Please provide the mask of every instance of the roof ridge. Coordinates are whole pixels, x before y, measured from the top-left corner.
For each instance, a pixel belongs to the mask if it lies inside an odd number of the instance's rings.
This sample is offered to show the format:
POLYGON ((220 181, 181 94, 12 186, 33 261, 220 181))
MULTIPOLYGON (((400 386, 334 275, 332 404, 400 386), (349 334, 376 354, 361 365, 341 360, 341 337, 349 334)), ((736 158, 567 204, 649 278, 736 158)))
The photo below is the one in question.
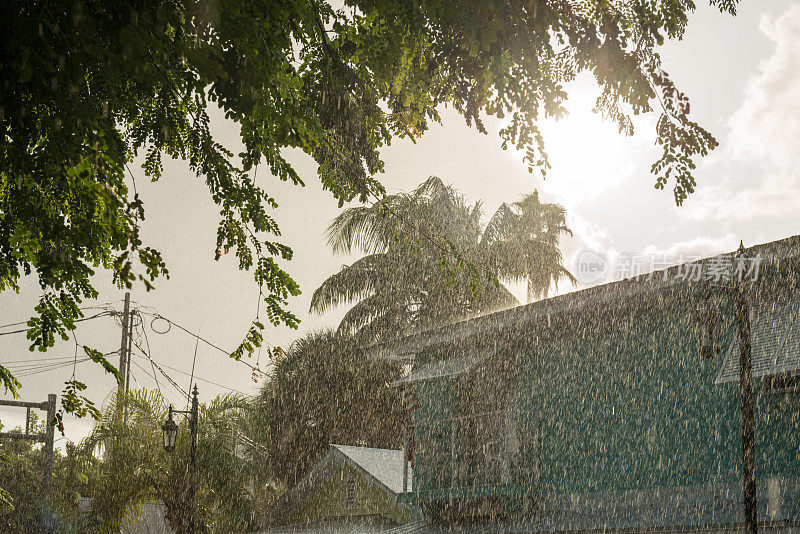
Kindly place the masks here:
POLYGON ((350 445, 340 444, 331 443, 329 446, 338 448, 342 447, 353 448, 364 450, 386 451, 387 452, 404 452, 399 449, 388 449, 373 447, 366 447, 354 445, 350 445))

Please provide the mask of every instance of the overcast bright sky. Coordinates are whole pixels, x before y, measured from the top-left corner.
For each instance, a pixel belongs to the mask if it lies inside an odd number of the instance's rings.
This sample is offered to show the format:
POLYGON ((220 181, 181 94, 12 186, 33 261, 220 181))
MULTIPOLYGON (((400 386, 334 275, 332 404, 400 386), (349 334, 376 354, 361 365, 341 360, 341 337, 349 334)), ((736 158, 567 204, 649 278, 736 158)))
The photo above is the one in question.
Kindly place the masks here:
MULTIPOLYGON (((691 100, 693 116, 716 136, 721 146, 697 166, 697 192, 681 207, 675 207, 671 190, 657 191, 649 168, 659 152, 654 145, 654 115, 636 118, 637 134, 628 139, 590 112, 596 90, 588 76, 571 86, 570 117, 543 126, 553 168, 546 181, 527 171, 520 154, 499 149, 499 121, 489 122, 490 135, 481 135, 450 110, 443 110, 443 125, 436 125, 416 144, 400 140, 385 150, 386 172, 381 179, 390 192, 411 189, 432 174, 456 186, 473 201, 483 200, 487 213, 537 187, 544 200, 564 204, 575 237, 564 241, 565 265, 572 270, 578 253, 589 248, 612 259, 619 254, 709 255, 734 250, 742 238, 747 246, 795 235, 800 221, 800 22, 800 2, 744 0, 735 19, 703 5, 691 18, 685 39, 663 48, 664 67, 691 100)), ((162 251, 171 273, 171 279, 159 281, 153 293, 134 287, 132 298, 230 351, 239 343, 254 317, 258 292, 250 274, 239 272, 232 258, 213 261, 217 213, 204 183, 179 162, 166 163, 163 180, 150 184, 136 166, 132 168, 145 203, 144 241, 162 251)), ((299 330, 268 327, 265 338, 270 344, 286 346, 300 334, 326 326, 335 326, 345 310, 318 316, 307 313, 311 295, 321 282, 354 258, 332 256, 322 236, 327 224, 339 211, 332 197, 320 189, 312 162, 300 153, 291 157, 307 184, 304 189, 280 182, 261 170, 256 180, 281 203, 275 214, 283 231, 282 240, 296 251, 287 268, 304 290, 290 305, 303 322, 299 330)), ((196 375, 202 403, 230 388, 250 395, 258 392, 249 369, 202 343, 198 346, 196 375)), ((178 370, 164 369, 186 390, 196 341, 175 328, 161 336, 146 325, 153 360, 178 370)), ((28 352, 24 334, 0 336, 0 361, 13 368, 23 360, 73 356, 75 343, 62 341, 44 355, 28 352)), ((76 333, 77 342, 108 352, 119 349, 120 329, 110 317, 81 323, 76 333)), ((38 298, 37 280, 27 279, 20 294, 0 293, 0 325, 26 320, 38 298)), ((45 401, 47 393, 59 393, 73 372, 72 366, 23 377, 23 400, 45 401)), ((89 384, 89 397, 101 404, 116 385, 113 378, 89 363, 78 364, 75 377, 89 384)), ((146 361, 134 354, 133 386, 156 387, 146 361)), ((216 113, 215 131, 228 146, 237 148, 237 128, 216 113)), ((124 295, 110 284, 110 276, 98 275, 99 303, 119 301, 124 295)), ((91 421, 66 418, 68 439, 79 440, 91 429, 91 421)), ((2 409, 0 418, 7 427, 23 423, 23 412, 2 409)), ((176 404, 184 402, 160 375, 161 390, 176 404)))

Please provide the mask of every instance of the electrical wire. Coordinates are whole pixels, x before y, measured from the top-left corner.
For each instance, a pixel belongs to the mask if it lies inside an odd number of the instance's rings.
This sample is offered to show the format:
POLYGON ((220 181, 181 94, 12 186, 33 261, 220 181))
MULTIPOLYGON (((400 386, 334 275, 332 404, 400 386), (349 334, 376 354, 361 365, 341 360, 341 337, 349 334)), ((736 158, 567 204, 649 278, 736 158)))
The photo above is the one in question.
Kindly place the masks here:
MULTIPOLYGON (((130 379, 131 377, 136 385, 137 389, 142 389, 142 387, 139 383, 135 376, 135 375, 129 367, 129 372, 128 372, 130 379)), ((137 367, 141 367, 137 365, 137 367)))
MULTIPOLYGON (((228 386, 226 386, 210 380, 196 376, 193 379, 202 381, 233 392, 238 393, 244 396, 252 397, 253 395, 249 394, 228 386)), ((188 376, 191 374, 163 363, 156 362, 150 358, 150 359, 159 369, 163 367, 172 371, 188 376)), ((161 373, 165 373, 162 369, 161 373)))
MULTIPOLYGON (((231 353, 196 333, 193 332, 156 311, 151 312, 145 311, 144 314, 152 316, 155 319, 161 319, 181 330, 191 336, 231 358, 232 358, 231 353)), ((252 370, 256 370, 261 371, 261 370, 242 360, 235 360, 248 367, 252 370)), ((266 342, 263 343, 271 347, 273 346, 266 342)), ((158 331, 154 330, 154 332, 159 333, 158 331)), ((151 330, 152 328, 152 321, 151 323, 151 330)))
MULTIPOLYGON (((151 378, 153 378, 153 376, 143 367, 133 360, 130 361, 131 365, 134 366, 141 371, 147 376, 151 378)), ((139 383, 135 376, 136 375, 132 373, 131 375, 139 389, 142 389, 142 387, 139 383)), ((164 395, 159 392, 162 397, 164 395)))
MULTIPOLYGON (((229 387, 210 380, 195 376, 194 379, 202 381, 216 386, 248 397, 253 397, 253 395, 244 392, 235 388, 229 387)), ((162 363, 161 365, 166 368, 171 370, 188 376, 189 373, 175 368, 162 363)))
MULTIPOLYGON (((79 318, 74 320, 73 323, 77 323, 94 319, 101 317, 112 315, 110 312, 104 312, 97 314, 90 317, 79 318)), ((30 328, 26 328, 24 329, 19 329, 11 331, 5 332, 0 332, 0 336, 29 332, 30 328)), ((20 323, 15 323, 8 325, 1 326, 0 328, 4 328, 10 326, 14 326, 18 324, 26 324, 26 322, 22 322, 20 323)))
MULTIPOLYGON (((79 307, 80 310, 99 309, 108 310, 108 306, 117 302, 120 302, 122 299, 118 300, 101 304, 97 304, 89 306, 79 307)), ((22 321, 1 325, 0 324, 0 329, 15 326, 26 324, 30 319, 22 321)), ((82 318, 75 321, 76 323, 80 320, 87 320, 87 318, 82 318)))
MULTIPOLYGON (((182 395, 177 395, 173 392, 168 391, 162 392, 159 388, 159 394, 166 400, 175 400, 175 402, 170 402, 170 404, 176 405, 183 400, 182 395)), ((155 372, 155 368, 153 368, 154 372, 152 373, 136 361, 132 359, 131 363, 144 373, 147 377, 151 378, 158 383, 157 374, 155 372)))
POLYGON ((152 362, 159 371, 176 390, 180 393, 182 398, 187 396, 189 394, 179 386, 177 382, 162 369, 160 365, 151 358, 149 354, 143 352, 141 348, 137 344, 136 347, 148 360, 152 362))
MULTIPOLYGON (((196 344, 194 352, 193 360, 188 388, 191 392, 193 383, 194 377, 195 366, 197 357, 197 351, 199 343, 199 339, 197 339, 196 344)), ((190 399, 191 398, 187 397, 186 409, 188 410, 190 399)))
POLYGON ((6 368, 13 373, 27 372, 35 370, 48 368, 54 366, 65 365, 65 366, 69 365, 73 363, 73 359, 71 358, 65 361, 53 362, 36 365, 23 365, 6 368))
POLYGON ((34 363, 46 361, 59 360, 71 360, 74 358, 71 356, 63 356, 65 357, 41 358, 36 358, 35 360, 29 359, 17 360, 13 360, 4 362, 0 362, 0 365, 7 366, 6 364, 15 364, 15 363, 19 364, 34 363))
MULTIPOLYGON (((57 364, 44 368, 33 370, 29 370, 20 372, 15 375, 18 378, 26 377, 58 370, 61 369, 66 369, 73 365, 73 361, 68 361, 68 362, 57 364)), ((91 358, 87 357, 86 358, 80 359, 75 362, 77 364, 85 362, 91 360, 91 358)))
MULTIPOLYGON (((64 357, 42 358, 38 358, 34 360, 16 360, 12 362, 0 362, 0 365, 12 371, 27 371, 44 368, 59 364, 72 364, 77 359, 73 356, 66 356, 64 357)), ((117 350, 111 352, 103 353, 103 357, 111 355, 117 354, 117 350)))
MULTIPOLYGON (((144 325, 144 321, 142 319, 142 332, 147 348, 146 354, 148 355, 148 360, 150 357, 151 351, 147 334, 147 330, 144 325)), ((159 393, 163 395, 160 384, 158 380, 156 371, 152 359, 150 363, 152 370, 154 380, 158 389, 159 393)), ((137 349, 138 347, 141 351, 141 347, 137 345, 137 349)))

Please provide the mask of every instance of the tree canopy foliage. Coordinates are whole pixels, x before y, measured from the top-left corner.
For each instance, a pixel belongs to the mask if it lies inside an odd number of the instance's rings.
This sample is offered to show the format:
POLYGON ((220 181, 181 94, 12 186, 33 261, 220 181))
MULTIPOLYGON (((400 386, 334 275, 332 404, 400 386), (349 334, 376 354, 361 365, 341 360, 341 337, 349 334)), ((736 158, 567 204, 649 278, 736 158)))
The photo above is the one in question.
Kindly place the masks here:
MULTIPOLYGON (((50 503, 44 503, 44 485, 45 459, 43 451, 31 441, 5 439, 0 441, 0 455, 5 460, 0 463, 0 477, 7 498, 6 502, 0 502, 0 532, 25 534, 40 531, 45 525, 56 525, 59 532, 69 533, 82 531, 77 527, 79 522, 78 499, 82 496, 93 494, 98 490, 100 459, 86 454, 80 447, 68 442, 63 451, 56 449, 54 453, 50 503)), ((45 423, 33 412, 30 416, 30 432, 35 433, 45 433, 45 423)), ((24 432, 23 428, 14 428, 12 432, 24 432)), ((0 422, 0 429, 9 431, 0 422)))
MULTIPOLYGON (((384 170, 379 151, 395 137, 415 138, 423 134, 442 106, 451 106, 483 132, 485 116, 508 117, 508 125, 501 130, 502 146, 523 149, 531 170, 549 168, 539 120, 564 115, 565 84, 582 72, 591 72, 598 84, 597 111, 617 124, 621 132, 632 134, 631 115, 658 109, 656 140, 664 151, 652 168, 657 188, 671 184, 678 204, 694 190, 694 159, 715 147, 713 136, 689 118, 689 101, 663 70, 657 49, 665 40, 681 38, 694 5, 691 0, 606 2, 556 0, 435 2, 345 0, 339 8, 321 0, 211 0, 169 1, 10 0, 0 23, 4 46, 0 47, 0 291, 19 289, 20 277, 35 274, 43 292, 28 332, 32 349, 47 350, 59 335, 65 339, 82 313, 77 303, 98 295, 91 278, 96 269, 110 270, 117 285, 129 286, 138 280, 148 288, 168 270, 160 253, 142 242, 138 229, 146 211, 125 168, 139 155, 147 177, 161 180, 164 156, 186 160, 220 208, 215 257, 233 250, 240 269, 252 269, 269 321, 296 327, 299 319, 287 309, 287 299, 301 289, 280 264, 292 256, 270 211, 279 205, 266 188, 254 184, 253 169, 261 162, 276 178, 302 184, 304 180, 286 159, 287 149, 301 149, 318 163, 318 179, 340 203, 383 195, 377 175, 384 170), (239 128, 244 152, 234 154, 212 136, 207 106, 217 105, 239 128)), ((234 357, 241 357, 261 344, 263 325, 257 318, 234 357)), ((709 0, 723 11, 734 13, 737 0, 709 0)), ((1 367, 3 386, 15 393, 19 384, 1 367)))
POLYGON ((482 203, 471 204, 460 192, 437 177, 430 177, 412 192, 391 195, 371 205, 346 209, 328 227, 328 241, 334 252, 350 253, 356 250, 368 254, 325 280, 312 296, 311 309, 320 313, 339 305, 355 303, 342 319, 339 330, 372 340, 446 322, 519 304, 514 297, 499 281, 526 281, 529 301, 544 295, 562 279, 574 280, 563 265, 559 244, 560 235, 570 232, 563 207, 540 202, 536 191, 515 203, 501 205, 485 224, 482 203))
POLYGON ((275 477, 288 486, 295 484, 328 450, 332 443, 395 449, 402 448, 401 416, 397 409, 397 391, 388 384, 399 377, 401 370, 397 364, 368 360, 353 337, 326 330, 305 335, 294 342, 284 356, 280 358, 272 375, 261 391, 258 405, 266 418, 268 431, 261 438, 269 451, 270 467, 275 477))

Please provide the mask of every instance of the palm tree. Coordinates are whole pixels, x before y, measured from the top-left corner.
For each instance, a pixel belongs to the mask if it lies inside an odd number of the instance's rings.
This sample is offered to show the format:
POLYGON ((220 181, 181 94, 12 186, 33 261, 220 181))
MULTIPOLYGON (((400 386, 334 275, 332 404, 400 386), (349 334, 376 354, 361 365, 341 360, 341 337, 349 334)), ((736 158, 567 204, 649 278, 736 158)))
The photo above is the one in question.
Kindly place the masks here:
POLYGON ((484 227, 481 222, 484 215, 481 202, 470 204, 462 194, 436 177, 430 177, 412 192, 392 195, 373 205, 347 209, 332 221, 327 232, 328 243, 335 253, 351 253, 357 250, 367 255, 327 279, 312 295, 311 310, 320 313, 337 306, 356 302, 340 322, 339 331, 355 333, 365 338, 378 339, 390 333, 398 334, 456 319, 514 306, 520 304, 499 281, 527 281, 529 299, 546 296, 550 288, 562 279, 575 280, 563 266, 558 243, 562 234, 571 233, 566 225, 564 208, 554 204, 541 204, 536 191, 511 205, 503 204, 484 227))
POLYGON ((490 259, 490 263, 501 278, 516 281, 526 280, 527 284, 527 302, 529 303, 547 296, 551 287, 557 288, 560 280, 565 279, 571 282, 575 281, 574 277, 563 265, 563 257, 558 246, 562 234, 572 235, 572 231, 566 226, 566 211, 561 205, 548 203, 542 204, 537 191, 535 190, 518 201, 511 204, 503 203, 488 222, 481 238, 481 245, 490 259))
POLYGON ((135 391, 128 394, 125 401, 126 421, 120 417, 122 400, 115 394, 90 434, 81 444, 82 451, 89 454, 102 454, 99 486, 102 490, 93 496, 91 519, 92 530, 103 531, 119 531, 127 520, 130 510, 135 509, 145 500, 154 494, 178 494, 177 488, 166 488, 171 478, 162 474, 170 472, 170 458, 164 449, 159 431, 167 413, 167 408, 161 396, 157 392, 135 391))
MULTIPOLYGON (((189 431, 187 423, 179 417, 179 432, 175 451, 167 454, 163 447, 161 426, 167 416, 167 404, 157 391, 138 390, 127 393, 124 403, 126 417, 121 419, 116 396, 104 411, 100 420, 82 444, 82 450, 90 454, 103 453, 100 468, 100 491, 95 495, 92 507, 92 528, 104 532, 117 531, 130 519, 129 514, 145 500, 155 498, 164 501, 168 521, 175 532, 185 532, 188 516, 186 471, 189 452, 189 431)), ((256 504, 245 489, 258 478, 254 472, 267 462, 252 451, 237 445, 234 437, 247 431, 245 418, 249 409, 248 402, 240 396, 225 395, 199 406, 198 428, 197 471, 199 490, 197 496, 197 523, 209 532, 245 532, 253 530, 256 525, 256 504)), ((246 445, 251 440, 241 440, 237 442, 246 445)))

